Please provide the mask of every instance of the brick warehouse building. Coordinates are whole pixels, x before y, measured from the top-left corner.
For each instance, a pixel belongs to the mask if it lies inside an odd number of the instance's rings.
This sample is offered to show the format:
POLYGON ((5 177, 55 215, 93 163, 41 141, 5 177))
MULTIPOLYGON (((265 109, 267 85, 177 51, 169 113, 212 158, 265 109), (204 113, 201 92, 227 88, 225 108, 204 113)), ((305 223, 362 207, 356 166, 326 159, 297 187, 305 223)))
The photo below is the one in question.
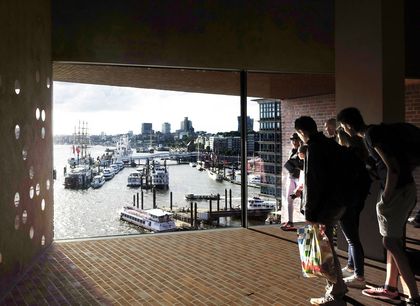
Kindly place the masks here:
MULTIPOLYGON (((83 242, 72 255, 70 245, 59 245, 54 242, 54 199, 52 161, 53 81, 58 81, 233 95, 240 96, 242 117, 246 119, 246 96, 281 100, 281 123, 283 144, 290 134, 292 120, 304 111, 316 118, 318 125, 344 107, 355 106, 360 108, 368 123, 406 121, 419 124, 420 48, 418 44, 420 13, 418 2, 414 0, 398 1, 309 1, 269 0, 247 1, 161 1, 59 1, 43 0, 34 2, 19 0, 0 1, 0 131, 4 142, 0 149, 0 302, 23 277, 33 277, 26 289, 16 287, 24 301, 10 295, 6 298, 13 304, 36 304, 41 295, 60 296, 57 292, 65 292, 68 297, 64 304, 75 304, 87 297, 113 296, 111 300, 101 300, 106 304, 114 304, 120 294, 135 294, 142 285, 134 281, 126 282, 127 274, 112 288, 104 289, 114 275, 108 276, 123 264, 113 261, 99 277, 91 267, 108 260, 107 246, 91 250, 83 242), (75 278, 63 279, 55 283, 48 279, 46 284, 40 284, 38 265, 47 262, 46 278, 54 276, 48 268, 55 267, 58 274, 76 270, 75 278), (86 259, 92 259, 94 263, 82 264, 86 259)), ((241 292, 242 284, 234 290, 227 285, 237 279, 228 279, 221 294, 214 295, 223 302, 223 294, 235 297, 239 304, 254 293, 241 292), (246 298, 234 296, 240 291, 246 298)), ((218 265, 200 275, 190 275, 181 280, 180 286, 194 287, 212 276, 218 265)), ((210 294, 217 290, 208 283, 195 291, 210 294)), ((159 293, 160 285, 166 284, 165 276, 156 278, 153 291, 159 293)), ((216 246, 224 239, 210 239, 208 243, 201 243, 200 248, 216 246)), ((299 298, 286 291, 286 304, 291 305, 299 298)), ((247 189, 242 185, 242 209, 246 211, 247 189)), ((132 257, 138 254, 125 249, 125 255, 117 252, 115 258, 132 257)), ((170 236, 176 240, 186 236, 199 240, 204 236, 187 234, 170 236)), ((228 241, 224 246, 234 245, 243 253, 254 251, 228 241)), ((176 296, 176 290, 169 288, 165 297, 168 302, 176 296)), ((157 236, 150 238, 150 245, 162 242, 157 236)), ((178 261, 187 263, 196 257, 189 255, 178 261)), ((242 219, 242 227, 248 228, 246 214, 242 219)), ((108 243, 119 245, 123 241, 110 239, 108 243)), ((260 239, 252 237, 247 242, 257 244, 260 239)), ((219 264, 228 257, 221 253, 219 264)), ((220 278, 230 276, 222 270, 220 278)), ((158 264, 152 261, 145 270, 158 264)), ((228 236, 237 237, 234 232, 226 232, 228 236)), ((246 146, 246 138, 243 133, 242 144, 246 146)), ((300 277, 290 274, 298 283, 300 277)), ((166 254, 161 250, 151 254, 166 254)), ((118 303, 130 303, 129 298, 118 303)), ((158 263, 163 264, 168 260, 164 258, 158 263)), ((285 247, 280 253, 290 252, 285 247)))

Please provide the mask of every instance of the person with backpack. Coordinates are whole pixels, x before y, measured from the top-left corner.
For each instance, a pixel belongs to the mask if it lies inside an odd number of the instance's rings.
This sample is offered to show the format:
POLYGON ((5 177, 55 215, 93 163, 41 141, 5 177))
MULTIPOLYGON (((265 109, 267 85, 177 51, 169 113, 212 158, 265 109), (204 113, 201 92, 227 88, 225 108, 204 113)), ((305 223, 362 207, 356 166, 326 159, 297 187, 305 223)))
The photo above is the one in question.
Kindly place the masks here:
POLYGON ((357 288, 362 289, 366 287, 366 283, 364 275, 364 252, 359 233, 359 226, 360 214, 364 207, 366 199, 368 195, 372 181, 366 168, 365 163, 368 154, 361 138, 357 136, 351 137, 341 128, 337 128, 337 133, 338 143, 342 146, 345 151, 346 156, 344 161, 353 172, 347 174, 354 177, 351 178, 352 181, 346 183, 353 185, 353 192, 351 196, 351 201, 346 210, 339 223, 348 244, 348 258, 347 265, 342 270, 344 281, 348 287, 357 288))
POLYGON ((343 182, 339 179, 341 173, 337 173, 337 169, 341 156, 341 150, 339 145, 332 139, 326 137, 322 132, 318 132, 316 124, 312 117, 303 116, 295 120, 295 130, 302 141, 308 146, 305 158, 304 167, 304 183, 302 205, 306 222, 319 227, 323 230, 329 241, 334 261, 334 272, 337 277, 336 283, 327 280, 326 294, 320 298, 312 298, 309 302, 313 305, 347 305, 343 299, 347 289, 342 277, 342 273, 339 261, 333 245, 333 231, 335 226, 344 213, 345 209, 345 205, 341 196, 341 192, 344 186, 343 182))
POLYGON ((281 224, 281 229, 287 231, 291 231, 296 230, 293 223, 293 219, 294 205, 293 207, 294 199, 293 194, 295 189, 297 188, 300 174, 300 172, 303 168, 303 161, 299 159, 298 154, 298 149, 300 145, 300 139, 297 133, 292 133, 294 134, 290 137, 292 148, 289 154, 289 158, 285 164, 284 167, 288 172, 286 184, 287 210, 287 221, 281 224))
POLYGON ((385 286, 377 288, 366 289, 361 292, 366 296, 398 303, 400 299, 398 291, 398 276, 401 275, 409 290, 409 298, 406 305, 420 305, 420 298, 415 278, 404 249, 404 229, 409 216, 416 203, 416 188, 411 170, 417 165, 412 163, 420 156, 415 153, 419 149, 420 129, 407 123, 371 125, 366 125, 360 112, 357 108, 345 108, 337 115, 337 119, 344 130, 351 136, 357 135, 363 138, 369 153, 376 162, 377 173, 381 180, 382 189, 381 198, 376 207, 380 234, 383 238, 383 244, 387 252, 387 265, 385 286))

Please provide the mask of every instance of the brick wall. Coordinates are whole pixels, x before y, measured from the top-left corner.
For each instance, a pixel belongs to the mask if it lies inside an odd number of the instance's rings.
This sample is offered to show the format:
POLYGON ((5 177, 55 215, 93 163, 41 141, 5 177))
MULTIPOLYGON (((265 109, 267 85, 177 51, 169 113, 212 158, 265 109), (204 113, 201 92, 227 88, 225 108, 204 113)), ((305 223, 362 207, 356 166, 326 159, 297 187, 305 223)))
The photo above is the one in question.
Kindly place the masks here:
POLYGON ((319 130, 323 130, 323 125, 325 121, 332 117, 336 117, 335 97, 335 94, 325 95, 289 100, 281 100, 281 128, 282 132, 283 154, 282 159, 283 165, 287 160, 289 151, 291 148, 289 137, 295 132, 294 125, 295 119, 301 116, 311 116, 317 123, 319 130))
MULTIPOLYGON (((326 95, 287 100, 282 100, 281 105, 281 120, 282 140, 283 146, 282 165, 286 162, 288 157, 288 153, 291 147, 289 138, 295 130, 294 129, 294 120, 299 117, 305 115, 311 116, 317 123, 319 130, 323 130, 323 123, 328 119, 336 116, 335 95, 331 94, 332 95, 326 95)), ((406 121, 420 127, 420 84, 415 84, 411 85, 407 85, 405 95, 406 109, 405 113, 406 121)), ((414 172, 417 188, 417 198, 420 199, 420 170, 419 168, 414 172)), ((420 209, 420 201, 419 201, 414 212, 420 209)))
MULTIPOLYGON (((406 104, 405 117, 407 122, 414 124, 420 128, 420 84, 416 84, 414 85, 410 85, 406 86, 405 99, 406 104)), ((417 168, 414 174, 415 179, 417 187, 417 199, 420 199, 420 168, 417 168)), ((420 201, 418 201, 416 209, 412 212, 415 213, 420 207, 420 201)))

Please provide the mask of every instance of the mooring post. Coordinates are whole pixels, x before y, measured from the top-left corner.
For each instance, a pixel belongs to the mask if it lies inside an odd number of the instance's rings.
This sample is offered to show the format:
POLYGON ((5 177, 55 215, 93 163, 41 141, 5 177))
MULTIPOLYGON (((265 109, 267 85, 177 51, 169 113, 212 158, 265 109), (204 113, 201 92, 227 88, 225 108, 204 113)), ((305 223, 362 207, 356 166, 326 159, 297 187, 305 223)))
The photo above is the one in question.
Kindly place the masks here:
POLYGON ((229 207, 231 211, 232 209, 232 191, 233 190, 229 189, 229 207))
POLYGON ((194 211, 193 213, 193 202, 191 202, 190 205, 190 219, 191 229, 194 225, 194 221, 193 216, 194 211))
POLYGON ((220 211, 220 194, 217 194, 217 211, 220 211))
POLYGON ((194 205, 194 225, 196 229, 198 228, 197 217, 197 202, 195 202, 194 205))
POLYGON ((141 208, 143 211, 144 207, 144 193, 142 189, 141 194, 141 208))
POLYGON ((156 190, 157 189, 153 188, 153 208, 154 208, 158 207, 156 205, 156 190))
POLYGON ((209 213, 211 216, 212 210, 212 201, 210 198, 209 203, 209 213))
POLYGON ((135 195, 133 195, 133 206, 135 206, 135 195))
POLYGON ((227 194, 227 189, 225 189, 225 211, 227 211, 227 202, 228 201, 227 194))
POLYGON ((137 209, 139 206, 139 194, 137 191, 136 197, 137 209))
POLYGON ((173 205, 173 195, 171 191, 170 193, 170 211, 172 211, 173 205))

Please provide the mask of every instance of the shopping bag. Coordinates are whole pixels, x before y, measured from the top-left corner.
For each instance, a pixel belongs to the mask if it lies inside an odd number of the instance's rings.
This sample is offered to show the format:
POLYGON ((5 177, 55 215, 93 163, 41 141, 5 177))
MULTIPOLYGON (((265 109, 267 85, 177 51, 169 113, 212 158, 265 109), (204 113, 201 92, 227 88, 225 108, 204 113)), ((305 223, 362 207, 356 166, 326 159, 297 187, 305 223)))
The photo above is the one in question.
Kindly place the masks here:
POLYGON ((327 279, 331 282, 336 283, 337 277, 334 265, 334 259, 329 241, 324 232, 320 230, 318 225, 311 225, 309 224, 297 230, 298 238, 297 237, 301 262, 302 272, 305 277, 323 277, 327 279))

